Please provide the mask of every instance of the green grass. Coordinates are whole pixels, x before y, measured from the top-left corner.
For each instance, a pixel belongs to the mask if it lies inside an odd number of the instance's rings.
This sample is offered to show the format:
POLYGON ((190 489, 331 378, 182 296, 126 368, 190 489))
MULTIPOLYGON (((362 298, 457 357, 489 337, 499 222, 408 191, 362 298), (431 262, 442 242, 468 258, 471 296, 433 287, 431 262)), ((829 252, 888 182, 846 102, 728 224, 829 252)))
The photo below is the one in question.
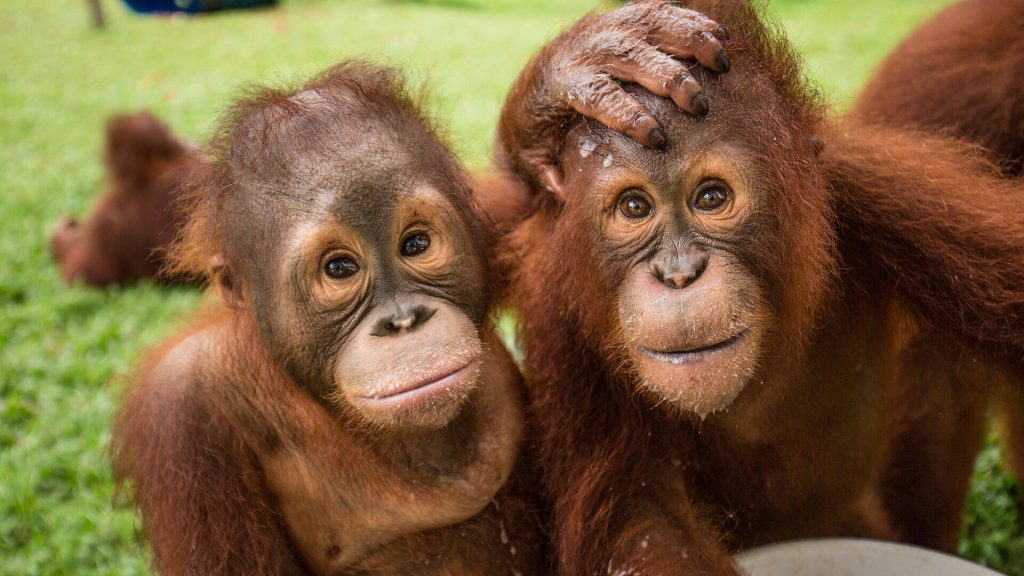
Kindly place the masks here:
MULTIPOLYGON (((187 289, 168 289, 147 284, 105 292, 62 286, 44 250, 48 228, 61 213, 86 211, 102 180, 97 157, 104 117, 115 111, 150 108, 188 138, 204 139, 218 111, 242 83, 295 80, 346 56, 364 56, 407 67, 415 80, 431 84, 431 108, 451 126, 452 140, 471 167, 485 166, 497 116, 505 91, 530 54, 548 37, 593 6, 591 0, 444 0, 412 2, 284 0, 281 9, 186 19, 136 18, 110 0, 106 0, 110 26, 101 33, 88 28, 84 2, 63 0, 0 0, 0 240, 0 574, 144 574, 148 560, 129 511, 111 508, 112 484, 105 454, 122 375, 129 371, 140 351, 170 333, 197 304, 200 295, 187 289)), ((943 3, 932 0, 863 0, 859 2, 782 0, 772 6, 806 55, 810 69, 842 106, 861 84, 873 66, 905 33, 943 3)), ((971 501, 963 552, 1003 570, 1024 574, 1024 529, 1011 496, 1021 490, 1001 473, 998 451, 991 446, 980 461, 971 501)))

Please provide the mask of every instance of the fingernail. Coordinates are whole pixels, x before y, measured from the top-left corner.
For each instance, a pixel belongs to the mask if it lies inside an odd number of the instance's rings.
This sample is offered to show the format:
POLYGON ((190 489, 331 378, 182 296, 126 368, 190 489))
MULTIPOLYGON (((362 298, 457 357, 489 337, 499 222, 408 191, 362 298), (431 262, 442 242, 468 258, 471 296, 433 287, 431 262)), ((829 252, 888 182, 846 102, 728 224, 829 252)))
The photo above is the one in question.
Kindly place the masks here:
POLYGON ((709 104, 706 96, 703 92, 699 92, 692 97, 691 103, 691 107, 693 114, 699 117, 703 117, 709 112, 709 104))
POLYGON ((688 72, 684 71, 677 74, 673 77, 673 82, 676 87, 680 87, 692 77, 688 72))
POLYGON ((724 73, 729 71, 731 67, 731 63, 729 59, 724 50, 721 50, 716 55, 716 64, 720 72, 724 73))
POLYGON ((668 138, 665 132, 660 126, 655 126, 648 134, 648 139, 652 147, 656 149, 664 149, 668 143, 668 138))

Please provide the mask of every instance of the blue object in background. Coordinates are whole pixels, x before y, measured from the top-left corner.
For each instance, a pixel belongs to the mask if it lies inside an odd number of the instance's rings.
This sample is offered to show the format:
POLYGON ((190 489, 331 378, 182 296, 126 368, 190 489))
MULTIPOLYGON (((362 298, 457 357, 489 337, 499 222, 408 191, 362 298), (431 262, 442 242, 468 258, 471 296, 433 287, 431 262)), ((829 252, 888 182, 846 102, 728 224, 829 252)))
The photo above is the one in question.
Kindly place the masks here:
POLYGON ((271 5, 276 4, 278 0, 124 0, 130 9, 138 13, 169 13, 173 12, 188 13, 197 13, 210 12, 225 9, 245 8, 271 5))

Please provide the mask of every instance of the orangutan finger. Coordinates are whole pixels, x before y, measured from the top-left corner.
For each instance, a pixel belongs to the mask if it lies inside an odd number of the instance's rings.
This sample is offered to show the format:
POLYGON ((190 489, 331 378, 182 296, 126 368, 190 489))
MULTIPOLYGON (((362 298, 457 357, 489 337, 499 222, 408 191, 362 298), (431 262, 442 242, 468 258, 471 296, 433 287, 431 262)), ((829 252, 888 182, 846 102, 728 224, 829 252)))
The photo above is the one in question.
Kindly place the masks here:
POLYGON ((679 8, 678 12, 694 14, 689 18, 660 18, 658 23, 652 28, 647 37, 648 42, 661 50, 678 58, 685 59, 695 58, 702 66, 718 72, 727 72, 732 66, 722 42, 728 39, 728 33, 715 22, 697 13, 679 8))
POLYGON ((635 48, 606 68, 612 75, 622 81, 635 82, 656 95, 671 98, 679 108, 698 116, 704 116, 708 110, 707 100, 699 83, 692 77, 684 64, 648 45, 635 48))
POLYGON ((667 143, 667 136, 656 120, 631 96, 626 92, 606 74, 600 74, 584 86, 576 86, 569 89, 566 99, 574 110, 585 116, 596 120, 613 130, 627 135, 645 146, 658 149, 663 148, 667 143))

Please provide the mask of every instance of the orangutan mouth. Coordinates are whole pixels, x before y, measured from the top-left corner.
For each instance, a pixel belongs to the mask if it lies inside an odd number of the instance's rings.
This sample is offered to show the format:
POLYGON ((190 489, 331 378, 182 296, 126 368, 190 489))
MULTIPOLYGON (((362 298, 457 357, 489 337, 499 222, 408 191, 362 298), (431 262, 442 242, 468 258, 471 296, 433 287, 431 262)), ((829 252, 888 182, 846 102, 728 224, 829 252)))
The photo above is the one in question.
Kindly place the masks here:
POLYGON ((399 402, 411 400, 467 384, 466 380, 470 380, 474 374, 477 363, 475 360, 467 363, 456 369, 415 381, 380 394, 363 396, 363 400, 386 402, 399 402))
POLYGON ((643 354, 653 359, 678 365, 701 361, 736 344, 748 334, 749 330, 745 329, 730 337, 716 343, 691 349, 670 351, 661 351, 648 348, 641 345, 637 345, 638 350, 643 354))

